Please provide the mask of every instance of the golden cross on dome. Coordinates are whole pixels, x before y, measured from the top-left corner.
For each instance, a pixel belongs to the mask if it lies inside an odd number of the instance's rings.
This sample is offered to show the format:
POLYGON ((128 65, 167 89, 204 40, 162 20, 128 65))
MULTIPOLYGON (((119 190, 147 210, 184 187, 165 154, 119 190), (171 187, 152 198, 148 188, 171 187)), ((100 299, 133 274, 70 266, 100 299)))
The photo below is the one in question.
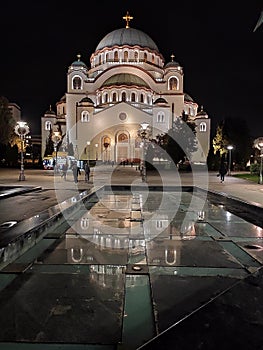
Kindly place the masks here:
POLYGON ((129 28, 129 24, 130 20, 134 19, 132 18, 134 17, 130 16, 128 11, 127 10, 126 16, 123 17, 124 20, 126 20, 126 28, 129 28))
POLYGON ((173 53, 170 57, 171 57, 172 62, 173 62, 175 57, 173 53))
POLYGON ((77 54, 78 61, 80 61, 81 55, 79 54, 77 54))

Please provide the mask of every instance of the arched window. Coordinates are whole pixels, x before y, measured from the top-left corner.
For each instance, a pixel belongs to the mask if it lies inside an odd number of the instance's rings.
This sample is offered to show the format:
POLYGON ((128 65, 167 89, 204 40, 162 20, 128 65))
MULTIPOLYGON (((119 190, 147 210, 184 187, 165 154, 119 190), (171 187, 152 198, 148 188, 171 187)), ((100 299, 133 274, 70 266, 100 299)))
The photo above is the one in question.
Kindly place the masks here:
POLYGON ((136 96, 134 92, 131 94, 131 101, 134 102, 136 101, 136 96))
POLYGON ((152 55, 152 62, 154 65, 154 55, 152 55))
POLYGON ((201 132, 206 132, 207 126, 205 122, 201 122, 199 126, 200 133, 201 132))
POLYGON ((147 62, 147 53, 144 53, 144 61, 147 62))
POLYGON ((112 96, 112 101, 115 102, 117 101, 117 95, 115 91, 112 96))
POLYGON ((114 54, 114 61, 117 62, 118 60, 118 51, 115 51, 114 54))
POLYGON ((124 51, 124 61, 127 62, 128 60, 128 51, 124 51))
POLYGON ((108 62, 109 53, 106 53, 105 56, 105 62, 108 62))
POLYGON ((89 122, 89 113, 87 111, 83 111, 81 114, 81 122, 89 122))
POLYGON ((128 136, 124 133, 120 133, 118 136, 118 143, 127 143, 128 141, 128 136))
POLYGON ((143 103, 144 103, 144 95, 142 93, 140 96, 140 102, 143 103))
POLYGON ((151 96, 149 94, 147 98, 147 102, 150 106, 151 102, 151 96))
POLYGON ((159 112, 157 115, 157 122, 160 123, 164 123, 165 121, 165 117, 164 112, 159 112))
POLYGON ((51 121, 46 121, 45 124, 45 130, 51 130, 52 129, 52 125, 51 121))
POLYGON ((134 59, 137 63, 138 60, 138 56, 139 57, 137 50, 134 55, 134 59))
POLYGON ((107 103, 108 101, 108 96, 107 92, 104 96, 104 103, 107 103))
POLYGON ((178 82, 177 78, 173 77, 169 79, 169 90, 174 90, 172 91, 178 90, 178 82))
POLYGON ((126 93, 124 92, 122 92, 121 97, 121 101, 125 102, 126 100, 126 93))
POLYGON ((73 89, 81 89, 82 87, 82 80, 79 76, 75 76, 73 79, 73 89))

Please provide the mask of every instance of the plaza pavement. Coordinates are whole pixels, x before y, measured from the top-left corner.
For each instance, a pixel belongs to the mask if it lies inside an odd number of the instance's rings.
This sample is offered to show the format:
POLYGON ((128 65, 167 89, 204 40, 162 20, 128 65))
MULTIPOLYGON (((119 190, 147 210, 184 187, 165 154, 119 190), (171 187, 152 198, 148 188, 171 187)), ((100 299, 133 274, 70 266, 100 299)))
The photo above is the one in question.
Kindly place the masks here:
POLYGON ((89 190, 95 186, 101 186, 105 184, 111 184, 145 186, 155 186, 160 185, 169 186, 182 186, 195 185, 213 192, 222 194, 228 197, 237 198, 242 201, 263 207, 263 185, 258 184, 231 176, 226 176, 224 183, 221 183, 215 172, 211 172, 197 171, 193 173, 181 172, 161 169, 159 173, 153 172, 147 172, 147 183, 142 182, 140 173, 135 166, 121 166, 101 165, 91 169, 90 181, 87 184, 84 180, 84 170, 79 177, 79 181, 76 185, 73 180, 72 171, 68 172, 66 182, 61 178, 59 174, 55 176, 53 170, 31 169, 25 169, 25 181, 18 181, 19 169, 14 169, 0 168, 0 187, 15 186, 20 186, 31 190, 29 192, 19 195, 7 197, 0 200, 0 224, 6 221, 14 220, 19 221, 30 217, 73 196, 82 191, 89 190))

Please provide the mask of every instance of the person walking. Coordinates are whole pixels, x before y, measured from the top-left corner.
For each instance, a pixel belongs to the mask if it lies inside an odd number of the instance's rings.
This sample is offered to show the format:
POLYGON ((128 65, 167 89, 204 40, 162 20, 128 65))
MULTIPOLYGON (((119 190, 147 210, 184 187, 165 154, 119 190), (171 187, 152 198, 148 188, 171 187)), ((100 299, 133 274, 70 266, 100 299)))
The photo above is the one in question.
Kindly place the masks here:
POLYGON ((221 183, 225 182, 224 181, 225 176, 227 172, 227 170, 226 166, 224 162, 222 162, 219 169, 219 172, 221 183))
POLYGON ((77 183, 78 181, 78 175, 82 174, 81 173, 79 167, 78 167, 76 162, 72 165, 72 169, 74 180, 74 182, 77 183))
POLYGON ((90 167, 88 163, 86 163, 84 168, 85 174, 85 182, 88 182, 90 177, 90 167))
POLYGON ((62 168, 62 172, 61 177, 63 177, 66 182, 66 178, 68 167, 68 166, 67 162, 63 164, 62 168))

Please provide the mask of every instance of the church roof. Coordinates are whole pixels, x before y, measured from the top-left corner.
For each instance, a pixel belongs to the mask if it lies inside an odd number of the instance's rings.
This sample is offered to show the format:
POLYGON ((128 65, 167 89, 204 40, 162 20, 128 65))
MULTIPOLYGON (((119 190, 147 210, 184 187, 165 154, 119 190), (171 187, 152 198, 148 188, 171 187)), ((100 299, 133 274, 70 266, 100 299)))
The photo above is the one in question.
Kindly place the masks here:
POLYGON ((126 45, 133 46, 138 46, 151 49, 156 51, 159 52, 159 50, 157 46, 153 40, 145 33, 139 30, 133 28, 127 27, 129 28, 125 28, 117 29, 109 33, 101 40, 96 49, 96 51, 104 48, 107 47, 109 48, 115 46, 122 46, 126 45))
POLYGON ((139 77, 135 75, 127 73, 122 73, 114 75, 105 81, 102 86, 104 87, 116 85, 118 86, 123 85, 131 86, 133 85, 145 87, 149 88, 148 84, 142 79, 139 77))
POLYGON ((71 64, 71 66, 78 67, 82 67, 87 68, 86 64, 82 61, 80 60, 81 56, 81 55, 78 54, 77 57, 78 59, 71 64))
POLYGON ((85 103, 89 103, 94 104, 92 100, 88 97, 85 97, 81 99, 80 103, 84 102, 85 103))
POLYGON ((201 106, 201 110, 196 114, 196 117, 206 117, 207 118, 208 117, 207 113, 203 110, 203 106, 201 106))
POLYGON ((181 66, 180 65, 178 62, 174 61, 174 57, 175 57, 172 53, 171 57, 171 61, 170 61, 166 64, 164 68, 169 68, 181 66))
POLYGON ((164 98, 160 97, 161 98, 157 98, 154 102, 154 104, 161 104, 159 103, 163 104, 163 103, 167 104, 167 102, 164 98))
POLYGON ((195 101, 191 98, 193 97, 189 97, 191 96, 186 93, 184 93, 184 100, 188 102, 193 102, 195 101))
POLYGON ((53 111, 51 105, 50 106, 49 111, 48 109, 45 113, 45 115, 56 115, 55 111, 53 111))

